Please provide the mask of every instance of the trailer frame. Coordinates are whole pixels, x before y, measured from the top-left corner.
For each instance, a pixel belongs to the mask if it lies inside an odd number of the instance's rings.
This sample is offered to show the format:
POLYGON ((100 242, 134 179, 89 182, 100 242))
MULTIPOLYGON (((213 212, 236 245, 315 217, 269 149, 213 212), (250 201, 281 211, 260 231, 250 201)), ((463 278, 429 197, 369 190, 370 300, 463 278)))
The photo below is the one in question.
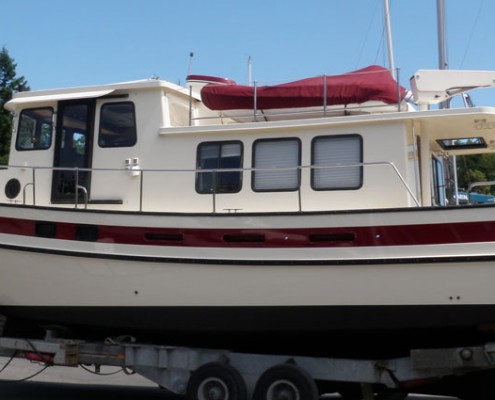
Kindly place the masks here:
MULTIPOLYGON (((191 385, 192 379, 199 370, 208 377, 208 368, 218 372, 224 369, 228 380, 229 375, 234 381, 240 376, 245 386, 246 393, 241 395, 250 400, 255 394, 261 378, 271 369, 279 370, 279 374, 286 370, 291 374, 306 376, 309 381, 339 385, 352 384, 360 384, 363 399, 368 400, 375 399, 376 387, 381 387, 383 393, 406 393, 416 382, 433 381, 448 377, 462 376, 474 372, 495 369, 495 343, 489 343, 479 346, 471 346, 451 348, 413 349, 407 357, 378 360, 299 356, 295 355, 283 355, 240 353, 221 349, 207 349, 135 343, 131 341, 108 339, 102 342, 57 338, 51 331, 47 331, 46 337, 40 340, 0 336, 0 356, 26 359, 39 362, 49 366, 77 367, 81 365, 93 365, 97 371, 101 366, 115 366, 135 372, 171 392, 178 394, 186 394, 188 398, 195 399, 191 385)), ((219 395, 218 399, 231 398, 219 395)), ((220 391, 223 383, 218 383, 220 391)), ((210 385, 215 386, 213 380, 210 385)))

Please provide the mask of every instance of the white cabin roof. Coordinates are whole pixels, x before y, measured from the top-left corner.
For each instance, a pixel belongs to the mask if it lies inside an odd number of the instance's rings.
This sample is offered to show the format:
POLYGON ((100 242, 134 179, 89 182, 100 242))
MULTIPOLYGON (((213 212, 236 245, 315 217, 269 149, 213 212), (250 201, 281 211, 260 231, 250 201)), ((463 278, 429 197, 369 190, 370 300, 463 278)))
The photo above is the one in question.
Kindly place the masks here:
POLYGON ((145 80, 138 80, 118 83, 61 89, 40 90, 15 93, 12 99, 5 104, 5 108, 12 112, 28 104, 64 100, 90 98, 96 98, 113 94, 118 94, 127 90, 136 90, 161 89, 187 97, 192 95, 195 100, 201 100, 197 93, 192 93, 186 88, 166 81, 154 79, 147 79, 145 80))

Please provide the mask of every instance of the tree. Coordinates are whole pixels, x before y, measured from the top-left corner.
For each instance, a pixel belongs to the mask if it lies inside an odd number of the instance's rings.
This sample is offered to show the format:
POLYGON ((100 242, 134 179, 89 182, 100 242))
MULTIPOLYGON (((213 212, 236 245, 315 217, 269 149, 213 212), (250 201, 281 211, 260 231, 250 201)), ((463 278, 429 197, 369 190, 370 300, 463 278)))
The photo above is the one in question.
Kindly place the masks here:
MULTIPOLYGON (((469 187, 469 185, 476 182, 495 181, 495 154, 486 153, 484 154, 465 155, 457 157, 458 177, 459 187, 465 190, 469 187)), ((486 186, 478 186, 473 190, 479 193, 488 194, 495 194, 495 185, 488 185, 486 186)))
POLYGON ((5 103, 9 101, 15 91, 25 90, 29 90, 26 79, 22 76, 18 77, 16 75, 16 69, 17 65, 10 56, 6 48, 2 47, 0 54, 0 165, 5 165, 8 161, 8 156, 10 147, 12 116, 4 107, 5 103))

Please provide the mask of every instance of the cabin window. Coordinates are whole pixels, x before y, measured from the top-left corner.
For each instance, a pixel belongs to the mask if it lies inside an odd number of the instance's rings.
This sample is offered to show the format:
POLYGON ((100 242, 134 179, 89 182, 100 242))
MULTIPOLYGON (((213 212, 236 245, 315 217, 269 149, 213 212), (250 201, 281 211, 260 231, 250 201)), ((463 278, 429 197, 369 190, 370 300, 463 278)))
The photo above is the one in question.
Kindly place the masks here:
POLYGON ((16 140, 16 149, 20 151, 27 150, 38 150, 47 149, 51 146, 52 140, 52 125, 53 109, 47 107, 43 108, 23 109, 20 115, 17 137, 16 140))
POLYGON ((242 181, 242 171, 238 170, 242 167, 242 143, 237 141, 231 141, 227 142, 208 142, 202 143, 198 146, 197 157, 196 190, 200 194, 223 193, 235 193, 241 191, 242 181))
POLYGON ((341 135, 337 136, 325 136, 313 138, 312 147, 312 165, 317 168, 312 168, 311 182, 313 190, 346 190, 359 189, 362 185, 363 174, 362 159, 362 138, 358 135, 341 135))
MULTIPOLYGON (((443 159, 438 157, 433 157, 432 161, 433 181, 432 179, 433 189, 432 187, 433 203, 435 205, 439 205, 443 206, 447 205, 446 188, 445 171, 443 159)), ((467 198, 465 199, 458 199, 461 201, 466 202, 467 198)))
POLYGON ((463 138, 443 139, 437 141, 444 150, 452 150, 473 149, 486 148, 487 146, 485 140, 481 137, 470 137, 468 138, 463 138))
POLYGON ((264 139, 255 141, 253 149, 253 170, 252 187, 254 191, 293 191, 298 190, 300 183, 300 172, 301 146, 300 139, 264 139))
POLYGON ((98 141, 100 147, 106 148, 123 147, 130 147, 135 145, 137 141, 135 114, 134 104, 131 102, 119 102, 117 103, 107 103, 102 105, 100 115, 100 125, 98 141))

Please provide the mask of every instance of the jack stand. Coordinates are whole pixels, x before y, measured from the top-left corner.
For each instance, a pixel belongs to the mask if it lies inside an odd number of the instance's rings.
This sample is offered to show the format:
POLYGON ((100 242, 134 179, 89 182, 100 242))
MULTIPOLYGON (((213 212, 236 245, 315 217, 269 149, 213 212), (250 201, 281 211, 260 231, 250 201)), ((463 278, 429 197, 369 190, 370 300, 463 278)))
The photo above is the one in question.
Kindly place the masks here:
POLYGON ((366 383, 362 383, 361 386, 362 399, 365 400, 374 400, 374 394, 372 384, 366 383))
POLYGON ((5 328, 7 317, 3 315, 0 315, 0 337, 4 335, 3 334, 5 328))
POLYGON ((66 328, 62 326, 52 325, 48 326, 44 326, 45 330, 45 335, 44 340, 48 341, 52 340, 53 341, 59 339, 63 339, 68 336, 69 332, 70 331, 66 328))

